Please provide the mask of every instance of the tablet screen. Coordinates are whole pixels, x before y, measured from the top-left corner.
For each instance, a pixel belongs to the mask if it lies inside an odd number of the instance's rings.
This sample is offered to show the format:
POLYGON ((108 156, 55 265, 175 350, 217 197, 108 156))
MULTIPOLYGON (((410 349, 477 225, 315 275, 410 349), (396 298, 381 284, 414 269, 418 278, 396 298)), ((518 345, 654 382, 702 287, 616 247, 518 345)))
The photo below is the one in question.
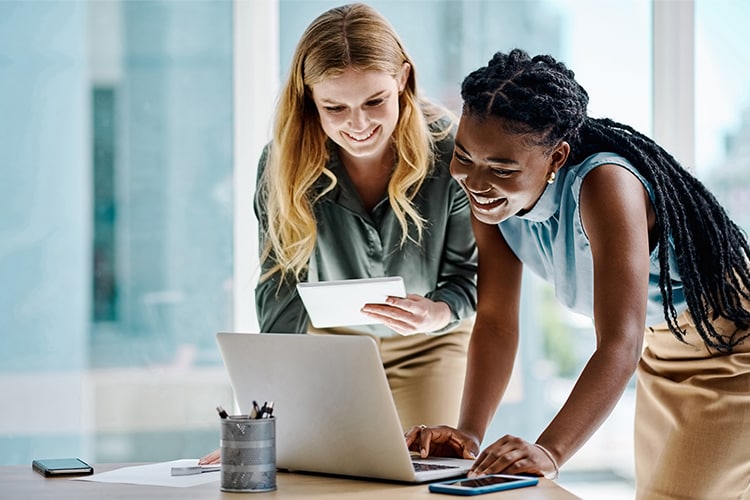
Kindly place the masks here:
POLYGON ((364 325, 377 323, 378 322, 360 312, 361 308, 368 303, 384 303, 388 296, 406 297, 406 293, 403 278, 399 277, 371 278, 301 283, 296 286, 314 327, 319 328, 364 325))

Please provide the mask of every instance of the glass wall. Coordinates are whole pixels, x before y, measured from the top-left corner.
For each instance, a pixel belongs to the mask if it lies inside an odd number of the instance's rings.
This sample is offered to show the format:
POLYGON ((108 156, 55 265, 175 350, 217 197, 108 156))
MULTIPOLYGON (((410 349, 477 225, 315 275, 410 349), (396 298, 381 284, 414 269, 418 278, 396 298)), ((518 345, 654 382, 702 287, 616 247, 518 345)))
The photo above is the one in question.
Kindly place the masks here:
POLYGON ((747 49, 750 44, 750 34, 746 31, 750 21, 750 3, 731 0, 696 0, 695 39, 696 49, 695 72, 695 101, 696 123, 695 140, 697 173, 728 211, 730 215, 746 232, 750 233, 750 121, 750 53, 747 49))
MULTIPOLYGON (((235 190, 233 186, 233 139, 237 105, 233 100, 233 4, 231 0, 5 0, 0 2, 0 336, 0 464, 26 464, 37 456, 79 455, 92 461, 150 461, 199 456, 216 446, 215 405, 232 399, 213 335, 218 330, 233 329, 234 265, 246 255, 233 255, 233 223, 249 214, 235 214, 235 190)), ((650 0, 374 0, 369 2, 392 22, 412 56, 423 94, 459 112, 459 84, 467 73, 486 62, 495 51, 521 47, 533 53, 549 53, 568 63, 591 95, 590 113, 628 123, 648 134, 652 132, 652 21, 650 0)), ((750 193, 750 67, 747 50, 750 7, 735 0, 695 0, 696 170, 747 231, 750 193)), ((595 343, 590 322, 561 308, 547 286, 526 275, 521 352, 509 392, 487 436, 487 443, 508 432, 534 439, 562 404, 595 343)), ((632 479, 632 391, 630 387, 604 426, 566 466, 562 479, 632 479)), ((284 78, 296 40, 313 17, 342 1, 279 0, 279 67, 284 78)), ((253 116, 261 130, 267 130, 268 116, 253 116)), ((263 78, 263 71, 253 68, 252 78, 263 78)), ((256 158, 240 168, 254 169, 256 158)))
POLYGON ((64 1, 1 1, 0 8, 0 159, 3 180, 0 184, 0 331, 3 339, 0 351, 0 463, 27 463, 39 456, 81 456, 93 461, 154 460, 196 455, 216 447, 215 406, 220 400, 232 402, 212 333, 232 327, 233 212, 232 171, 232 1, 166 1, 68 0, 64 1))

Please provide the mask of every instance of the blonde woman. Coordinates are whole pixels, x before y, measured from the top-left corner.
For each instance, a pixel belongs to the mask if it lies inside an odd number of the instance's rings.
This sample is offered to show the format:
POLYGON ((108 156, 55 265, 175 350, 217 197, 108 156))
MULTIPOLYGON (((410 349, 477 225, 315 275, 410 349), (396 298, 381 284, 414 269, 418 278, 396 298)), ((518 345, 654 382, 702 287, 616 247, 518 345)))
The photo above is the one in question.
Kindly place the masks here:
POLYGON ((278 104, 273 139, 260 160, 255 209, 259 221, 262 274, 256 290, 256 306, 262 332, 352 334, 371 334, 377 341, 403 426, 458 419, 455 407, 462 390, 466 351, 476 297, 476 248, 469 222, 470 213, 467 199, 449 173, 454 123, 448 112, 418 97, 414 66, 390 23, 369 5, 353 4, 329 10, 313 21, 299 40, 278 104), (312 328, 294 285, 300 281, 319 281, 403 275, 409 297, 390 299, 389 306, 367 306, 367 312, 381 324, 355 328, 318 331, 312 328))
MULTIPOLYGON (((355 3, 326 11, 311 23, 299 41, 277 107, 273 139, 260 158, 255 208, 259 223, 262 273, 256 291, 256 305, 262 333, 370 334, 376 340, 404 430, 414 425, 457 422, 468 342, 476 305, 476 243, 471 229, 468 199, 448 172, 453 145, 454 122, 448 112, 418 97, 414 66, 389 22, 370 6, 355 3), (389 305, 366 307, 378 325, 324 330, 313 329, 294 285, 301 281, 317 281, 403 275, 408 297, 389 299, 389 305)), ((217 451, 200 460, 204 464, 219 461, 217 451)))

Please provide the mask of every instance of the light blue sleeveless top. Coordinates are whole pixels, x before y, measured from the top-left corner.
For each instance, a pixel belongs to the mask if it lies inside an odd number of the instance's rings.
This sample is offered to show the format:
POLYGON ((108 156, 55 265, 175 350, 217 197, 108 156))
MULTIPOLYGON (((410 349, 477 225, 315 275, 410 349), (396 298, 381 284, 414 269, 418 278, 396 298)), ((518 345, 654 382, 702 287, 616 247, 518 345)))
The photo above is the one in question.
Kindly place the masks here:
MULTIPOLYGON (((642 182, 653 204, 654 196, 650 183, 623 157, 613 153, 598 153, 589 157, 580 164, 561 168, 554 183, 549 185, 533 208, 522 216, 514 216, 499 224, 499 228, 514 253, 527 267, 547 281, 553 284, 558 300, 574 311, 593 318, 593 264, 589 241, 583 230, 580 214, 580 192, 584 177, 595 168, 604 164, 614 164, 627 169, 642 182)), ((650 268, 646 326, 665 322, 659 280, 658 245, 650 255, 650 268)), ((683 287, 676 260, 674 245, 670 237, 669 257, 674 306, 678 314, 687 309, 684 296, 683 287)))

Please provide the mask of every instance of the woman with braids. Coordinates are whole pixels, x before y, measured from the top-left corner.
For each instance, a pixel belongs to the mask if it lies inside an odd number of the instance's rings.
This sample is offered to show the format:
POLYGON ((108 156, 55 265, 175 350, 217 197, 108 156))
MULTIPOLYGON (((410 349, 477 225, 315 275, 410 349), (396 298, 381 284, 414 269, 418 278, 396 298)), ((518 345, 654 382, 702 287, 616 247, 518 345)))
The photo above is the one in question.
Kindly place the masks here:
POLYGON ((496 54, 487 65, 471 73, 462 84, 463 109, 450 171, 469 196, 479 254, 477 317, 470 344, 464 393, 458 427, 414 427, 405 435, 411 448, 422 453, 454 454, 477 458, 470 475, 505 472, 557 476, 558 466, 568 460, 609 415, 634 372, 638 372, 635 435, 637 498, 750 499, 750 300, 749 246, 746 238, 703 185, 656 143, 627 125, 587 116, 588 95, 565 65, 546 55, 532 57, 520 50, 496 54), (534 444, 516 436, 504 436, 479 453, 480 444, 507 385, 518 343, 521 277, 523 265, 553 283, 558 298, 567 306, 594 319, 596 347, 565 403, 534 444))
MULTIPOLYGON (((448 112, 418 96, 414 66, 391 24, 375 10, 363 4, 351 4, 326 11, 309 25, 295 49, 289 74, 278 101, 272 141, 260 158, 255 210, 259 223, 262 274, 255 291, 260 330, 265 333, 357 334, 373 336, 377 343, 404 430, 420 422, 457 422, 467 350, 476 304, 476 244, 471 228, 468 198, 449 173, 456 119, 448 112), (408 294, 406 298, 389 297, 386 305, 367 304, 365 311, 379 324, 320 331, 312 327, 295 286, 299 281, 320 281, 402 275, 408 294)), ((219 461, 216 451, 202 460, 204 464, 219 461)))

